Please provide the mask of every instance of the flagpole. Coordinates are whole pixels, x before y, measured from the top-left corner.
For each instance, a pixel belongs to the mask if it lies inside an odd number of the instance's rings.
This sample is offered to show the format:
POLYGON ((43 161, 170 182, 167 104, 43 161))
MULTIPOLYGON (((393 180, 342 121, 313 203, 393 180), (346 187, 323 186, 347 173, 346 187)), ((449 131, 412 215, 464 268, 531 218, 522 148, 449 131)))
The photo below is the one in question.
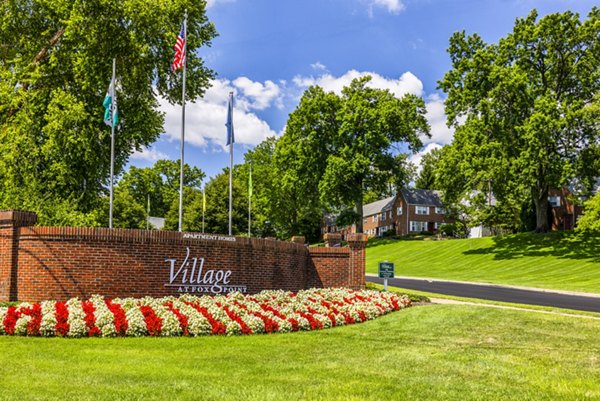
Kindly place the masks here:
POLYGON ((182 97, 182 117, 181 140, 180 174, 179 204, 179 221, 178 228, 179 232, 182 232, 183 208, 183 192, 184 170, 184 158, 185 124, 185 104, 186 82, 186 70, 187 48, 187 10, 186 8, 184 18, 184 47, 183 54, 184 58, 183 63, 182 97))
POLYGON ((116 58, 113 58, 112 71, 111 88, 112 86, 111 101, 111 139, 110 172, 110 184, 109 207, 109 228, 113 228, 113 210, 114 188, 114 157, 115 135, 115 123, 114 119, 115 109, 115 97, 116 89, 115 85, 116 67, 116 58))
POLYGON ((249 198, 248 213, 248 235, 250 238, 251 234, 251 216, 252 196, 252 165, 253 164, 249 163, 249 188, 248 195, 249 193, 248 200, 249 198))
POLYGON ((203 200, 202 219, 202 233, 206 232, 205 231, 205 214, 206 204, 206 200, 205 187, 203 190, 203 200))
POLYGON ((230 147, 230 169, 229 174, 230 172, 229 181, 229 235, 232 236, 232 181, 233 159, 233 144, 234 140, 233 135, 233 92, 230 92, 230 100, 229 107, 231 108, 229 111, 231 118, 229 131, 230 139, 229 137, 230 147))

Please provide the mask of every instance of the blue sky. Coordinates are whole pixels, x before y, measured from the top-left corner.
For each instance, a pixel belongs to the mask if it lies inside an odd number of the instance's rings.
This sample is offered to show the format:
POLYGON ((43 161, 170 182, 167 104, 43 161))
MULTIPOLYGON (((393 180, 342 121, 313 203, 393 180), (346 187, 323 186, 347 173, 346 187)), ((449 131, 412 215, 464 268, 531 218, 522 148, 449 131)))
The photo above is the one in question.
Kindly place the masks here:
MULTIPOLYGON (((517 17, 524 17, 535 7, 540 15, 569 10, 579 13, 583 19, 597 1, 580 0, 255 0, 209 0, 207 14, 219 33, 210 47, 201 49, 200 54, 218 75, 204 97, 186 106, 186 127, 185 162, 203 169, 210 178, 229 165, 229 152, 226 146, 226 114, 228 93, 233 90, 236 101, 234 120, 236 139, 234 147, 234 163, 242 163, 244 153, 269 136, 282 134, 289 113, 295 109, 303 92, 309 85, 318 84, 328 90, 339 91, 355 77, 368 74, 373 76, 373 86, 389 89, 399 97, 408 92, 422 96, 427 104, 429 121, 432 128, 432 138, 426 140, 422 153, 451 142, 453 132, 446 127, 443 106, 444 94, 436 89, 437 83, 451 66, 446 50, 451 33, 464 30, 469 34, 478 33, 487 42, 494 42, 510 33, 517 17)), ((180 150, 181 108, 161 100, 161 108, 166 113, 165 132, 151 148, 133 154, 129 163, 139 167, 151 166, 159 158, 179 159, 180 150)), ((418 153, 411 158, 416 164, 421 159, 418 153)))

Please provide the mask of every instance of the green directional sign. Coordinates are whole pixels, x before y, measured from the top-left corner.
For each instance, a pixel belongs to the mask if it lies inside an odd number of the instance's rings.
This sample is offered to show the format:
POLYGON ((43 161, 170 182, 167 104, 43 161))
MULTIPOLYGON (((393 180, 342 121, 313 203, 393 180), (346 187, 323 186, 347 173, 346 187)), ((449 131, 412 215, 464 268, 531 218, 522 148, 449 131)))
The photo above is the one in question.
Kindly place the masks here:
POLYGON ((393 278, 394 276, 394 263, 385 261, 383 262, 379 262, 379 278, 393 278))

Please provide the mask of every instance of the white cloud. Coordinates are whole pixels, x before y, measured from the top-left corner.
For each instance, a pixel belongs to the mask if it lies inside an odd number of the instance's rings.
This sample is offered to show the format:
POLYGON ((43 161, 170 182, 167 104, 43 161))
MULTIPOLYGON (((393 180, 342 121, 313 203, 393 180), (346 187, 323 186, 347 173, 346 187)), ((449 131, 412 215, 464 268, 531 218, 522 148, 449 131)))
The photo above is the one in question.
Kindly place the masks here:
POLYGON ((236 1, 234 0, 207 0, 206 3, 206 8, 208 9, 214 6, 219 3, 228 3, 236 1))
MULTIPOLYGON (((265 108, 274 98, 272 93, 279 93, 280 89, 275 89, 268 81, 263 84, 254 85, 255 83, 245 77, 241 77, 232 82, 225 80, 214 80, 204 96, 194 102, 186 104, 186 142, 196 146, 218 151, 226 149, 226 134, 227 104, 230 92, 234 92, 235 103, 233 118, 236 144, 254 146, 261 142, 268 137, 276 135, 269 125, 250 110, 265 108), (246 90, 237 91, 236 80, 240 87, 246 90)), ((160 107, 165 114, 165 137, 172 141, 179 141, 181 134, 181 105, 170 105, 165 99, 159 99, 160 107)))
POLYGON ((375 6, 386 8, 389 12, 393 14, 397 14, 401 12, 401 11, 405 9, 405 5, 399 0, 371 0, 370 5, 371 8, 375 6))
POLYGON ((137 150, 130 156, 131 159, 136 160, 140 160, 152 162, 155 162, 162 159, 168 159, 168 155, 157 150, 156 149, 142 148, 141 152, 137 150))
POLYGON ((454 133, 454 129, 448 127, 446 123, 447 119, 444 109, 444 101, 437 93, 429 96, 426 103, 427 111, 426 117, 431 127, 431 138, 424 138, 423 140, 425 145, 433 143, 444 145, 451 143, 454 133))
POLYGON ((423 84, 415 75, 410 72, 406 72, 397 79, 383 77, 379 74, 372 72, 361 72, 354 70, 349 70, 342 76, 336 77, 328 73, 315 77, 308 77, 298 76, 294 77, 293 81, 299 88, 307 88, 313 85, 319 85, 326 91, 332 91, 340 95, 342 88, 349 85, 353 79, 369 75, 371 75, 372 78, 368 85, 370 87, 390 90, 397 98, 409 93, 421 96, 423 92, 423 84))
POLYGON ((440 144, 434 143, 430 143, 425 146, 423 150, 417 153, 413 154, 410 155, 408 160, 417 166, 417 172, 419 173, 421 170, 421 166, 420 164, 422 159, 424 155, 428 153, 434 149, 438 149, 442 147, 440 144))
POLYGON ((317 71, 324 72, 328 71, 326 66, 318 61, 316 63, 310 64, 310 66, 313 70, 317 71))
POLYGON ((238 77, 233 81, 233 85, 241 91, 244 96, 252 100, 252 102, 247 105, 251 108, 259 110, 263 110, 271 106, 274 102, 279 108, 283 107, 281 99, 281 91, 278 85, 269 79, 263 83, 252 81, 246 77, 238 77))

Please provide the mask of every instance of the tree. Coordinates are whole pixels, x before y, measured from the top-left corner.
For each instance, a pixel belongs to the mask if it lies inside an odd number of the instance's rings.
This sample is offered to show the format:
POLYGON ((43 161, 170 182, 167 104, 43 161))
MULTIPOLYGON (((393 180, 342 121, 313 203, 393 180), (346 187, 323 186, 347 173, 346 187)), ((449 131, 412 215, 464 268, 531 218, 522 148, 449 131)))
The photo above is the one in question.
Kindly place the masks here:
MULTIPOLYGON (((117 58, 117 92, 120 126, 116 131, 115 172, 121 171, 132 151, 151 144, 163 130, 163 117, 159 110, 157 96, 162 96, 172 102, 181 102, 181 73, 170 72, 174 44, 186 9, 188 13, 186 96, 192 100, 203 94, 214 74, 203 63, 195 50, 209 43, 217 33, 205 15, 205 2, 182 0, 159 2, 144 0, 52 1, 36 0, 10 0, 0 4, 0 208, 23 208, 39 210, 49 198, 59 203, 67 203, 75 213, 90 213, 100 204, 100 195, 108 184, 110 155, 110 130, 103 123, 103 100, 111 77, 112 59, 117 58)), ((50 220, 52 212, 47 210, 42 214, 50 220)))
MULTIPOLYGON (((115 187, 115 195, 129 201, 123 203, 123 207, 128 202, 131 203, 131 209, 142 210, 142 214, 136 213, 139 222, 125 226, 131 228, 145 228, 148 204, 150 200, 150 212, 152 216, 166 217, 165 228, 176 229, 178 225, 179 211, 180 160, 158 160, 153 167, 139 168, 132 166, 123 175, 115 187)), ((198 196, 205 175, 198 167, 191 167, 186 163, 184 167, 184 196, 183 200, 184 208, 184 221, 192 218, 187 216, 189 204, 198 196)), ((126 209, 118 208, 115 200, 114 217, 131 223, 133 219, 126 219, 119 214, 123 213, 131 215, 126 209)), ((108 217, 108 213, 104 213, 107 217, 102 219, 103 224, 108 217)))
POLYGON ((275 187, 273 202, 272 219, 279 230, 279 235, 286 238, 296 235, 304 235, 309 241, 318 239, 322 217, 325 210, 319 195, 319 184, 327 165, 327 156, 333 152, 334 138, 339 129, 337 113, 341 106, 341 99, 333 93, 326 93, 322 88, 314 86, 305 91, 296 110, 290 114, 284 134, 277 142, 274 155, 275 187))
POLYGON ((402 162, 405 158, 399 158, 394 155, 394 150, 401 143, 407 144, 410 150, 417 151, 422 145, 419 135, 429 136, 429 127, 425 117, 425 105, 422 99, 413 95, 405 95, 400 100, 387 90, 376 89, 368 86, 371 76, 353 80, 349 86, 343 89, 339 102, 341 107, 334 111, 338 129, 333 134, 332 148, 327 156, 325 171, 319 183, 319 191, 323 202, 333 207, 352 206, 357 214, 356 228, 360 234, 363 230, 363 195, 366 190, 384 191, 391 177, 401 177, 407 174, 402 162))
POLYGON ((581 21, 578 14, 570 12, 549 15, 539 20, 535 9, 525 19, 517 19, 512 33, 495 44, 487 44, 476 34, 468 36, 463 32, 454 34, 450 40, 449 54, 452 61, 452 68, 438 84, 447 93, 446 108, 449 123, 457 128, 451 150, 444 157, 456 184, 463 184, 453 190, 465 192, 478 187, 491 180, 494 193, 500 203, 506 204, 516 200, 515 208, 519 209, 531 199, 536 208, 536 232, 548 231, 547 213, 548 207, 547 196, 549 187, 558 187, 578 176, 582 182, 591 182, 590 177, 594 172, 585 168, 599 155, 598 114, 591 107, 594 95, 600 90, 600 10, 594 6, 585 21, 581 21))
POLYGON ((272 237, 276 236, 276 223, 273 217, 275 213, 278 194, 276 183, 274 164, 274 158, 277 141, 276 137, 270 137, 245 154, 245 162, 236 176, 241 180, 240 185, 248 188, 250 165, 252 172, 252 197, 251 220, 251 234, 264 237, 272 237))
MULTIPOLYGON (((206 232, 224 234, 229 232, 229 168, 224 168, 223 172, 210 179, 205 187, 206 197, 205 228, 206 232)), ((244 186, 239 179, 234 179, 232 183, 233 188, 232 221, 232 234, 237 235, 247 233, 247 193, 244 186)), ((200 219, 196 218, 192 224, 194 229, 199 231, 201 227, 201 214, 200 219)), ((201 210, 201 205, 198 201, 193 204, 196 210, 201 210)), ((240 166, 234 166, 233 176, 238 177, 237 171, 240 166)))
POLYGON ((423 155, 420 163, 421 169, 415 183, 415 188, 420 189, 427 189, 431 190, 436 189, 440 189, 436 175, 438 166, 442 155, 442 148, 435 148, 423 155))
MULTIPOLYGON (((176 202, 177 217, 178 215, 178 208, 180 181, 180 160, 158 160, 154 166, 145 168, 138 168, 132 165, 129 170, 124 173, 117 186, 117 190, 128 190, 133 196, 136 202, 142 205, 147 205, 148 197, 150 197, 150 209, 153 216, 165 217, 176 202)), ((202 185, 205 174, 199 168, 190 166, 186 162, 184 165, 184 178, 183 182, 184 188, 190 188, 199 191, 202 185)))
POLYGON ((372 77, 363 77, 355 80, 338 95, 324 92, 321 87, 311 87, 304 94, 297 109, 291 113, 285 132, 278 142, 275 157, 277 176, 279 222, 290 221, 285 230, 290 235, 301 234, 311 238, 317 237, 323 214, 328 211, 338 212, 346 217, 353 217, 358 232, 362 232, 362 206, 366 195, 387 193, 390 183, 397 185, 406 182, 410 174, 405 156, 396 150, 403 141, 413 152, 421 147, 420 135, 429 135, 429 128, 425 116, 425 106, 423 100, 413 95, 406 95, 400 100, 387 90, 376 89, 367 86, 372 77))
POLYGON ((595 196, 588 200, 584 205, 584 214, 578 221, 576 229, 578 233, 587 234, 600 234, 600 191, 595 196))

